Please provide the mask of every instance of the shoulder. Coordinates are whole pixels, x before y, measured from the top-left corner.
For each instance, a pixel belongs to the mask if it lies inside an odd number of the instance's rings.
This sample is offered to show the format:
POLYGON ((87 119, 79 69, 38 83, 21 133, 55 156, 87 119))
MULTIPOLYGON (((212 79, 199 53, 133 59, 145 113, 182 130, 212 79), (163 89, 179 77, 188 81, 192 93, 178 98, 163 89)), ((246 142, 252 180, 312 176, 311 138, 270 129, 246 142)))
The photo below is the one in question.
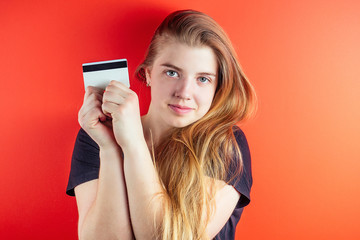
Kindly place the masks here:
POLYGON ((94 179, 98 178, 99 169, 100 165, 99 156, 99 148, 95 141, 82 129, 80 129, 77 136, 74 147, 71 162, 71 166, 67 188, 66 193, 71 196, 74 196, 74 188, 80 184, 94 179))
POLYGON ((73 153, 72 160, 85 160, 94 157, 98 157, 99 155, 99 147, 95 141, 81 128, 80 127, 75 143, 73 153))
POLYGON ((214 239, 234 239, 235 237, 236 226, 239 221, 244 208, 246 206, 250 203, 250 193, 252 185, 251 157, 248 143, 246 137, 244 133, 238 126, 233 126, 233 132, 234 136, 241 153, 241 160, 237 157, 233 157, 232 162, 228 174, 232 177, 228 184, 232 186, 240 195, 232 214, 225 225, 214 239), (237 168, 241 162, 242 160, 242 168, 240 174, 238 173, 237 168))
POLYGON ((95 141, 81 128, 80 129, 77 136, 76 140, 76 144, 79 144, 83 146, 81 147, 87 146, 87 147, 99 150, 99 148, 95 141))
POLYGON ((234 126, 233 129, 234 136, 238 145, 240 149, 244 166, 245 167, 250 167, 251 169, 251 158, 249 146, 247 139, 244 132, 237 126, 234 126))
MULTIPOLYGON (((241 153, 241 160, 236 158, 232 160, 235 162, 235 166, 238 166, 238 163, 242 165, 241 171, 239 175, 238 175, 230 182, 241 195, 241 197, 238 203, 237 208, 243 207, 249 204, 250 200, 250 193, 253 181, 252 175, 251 158, 248 142, 244 133, 237 125, 233 127, 234 136, 235 138, 241 153)), ((235 173, 233 172, 237 172, 231 168, 229 172, 235 173)))

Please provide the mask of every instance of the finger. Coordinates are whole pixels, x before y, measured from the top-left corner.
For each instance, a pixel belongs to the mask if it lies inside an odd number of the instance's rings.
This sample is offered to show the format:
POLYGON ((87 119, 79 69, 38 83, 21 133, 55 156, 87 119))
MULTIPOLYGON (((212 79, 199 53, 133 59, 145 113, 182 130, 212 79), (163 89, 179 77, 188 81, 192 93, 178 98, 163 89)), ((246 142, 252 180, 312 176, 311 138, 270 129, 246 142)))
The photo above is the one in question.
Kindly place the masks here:
POLYGON ((100 109, 101 111, 101 104, 103 104, 99 101, 95 102, 90 102, 86 105, 85 105, 81 108, 79 112, 79 116, 81 116, 86 115, 86 114, 94 109, 100 109))
POLYGON ((114 80, 112 80, 106 88, 105 91, 108 91, 117 93, 124 97, 128 96, 127 95, 132 93, 133 91, 128 87, 122 83, 114 80))
POLYGON ((120 104, 124 103, 125 99, 124 95, 123 97, 119 92, 108 91, 105 91, 104 95, 103 96, 102 101, 103 103, 108 102, 114 103, 116 104, 120 104))
POLYGON ((84 102, 80 110, 79 111, 79 116, 84 115, 89 111, 94 108, 96 108, 101 109, 102 99, 102 95, 96 92, 94 92, 90 94, 84 99, 84 102))
POLYGON ((81 109, 88 109, 97 106, 101 105, 102 101, 102 95, 97 93, 91 93, 85 98, 82 106, 81 109))
POLYGON ((109 85, 113 85, 119 88, 121 88, 125 90, 130 89, 128 86, 123 83, 119 81, 113 80, 111 80, 109 84, 109 85))
POLYGON ((101 104, 102 100, 103 90, 101 90, 98 88, 93 87, 89 86, 86 90, 83 102, 82 109, 88 109, 90 104, 92 104, 92 102, 100 102, 101 104))
MULTIPOLYGON (((109 101, 114 103, 121 104, 129 100, 130 102, 139 100, 138 99, 138 97, 136 93, 121 83, 118 82, 115 84, 109 84, 105 90, 104 96, 103 98, 103 102, 109 101), (117 85, 116 84, 121 84, 122 86, 117 85)), ((112 83, 116 82, 112 81, 112 83)))
POLYGON ((85 92, 84 99, 85 99, 90 95, 94 93, 97 93, 102 95, 104 91, 103 89, 91 86, 87 86, 85 90, 85 92))
POLYGON ((96 127, 96 123, 97 124, 101 121, 106 121, 106 117, 102 111, 98 108, 93 108, 85 114, 79 117, 79 123, 82 128, 86 129, 90 128, 91 129, 96 127))
POLYGON ((101 107, 103 112, 106 116, 112 117, 112 114, 119 110, 120 109, 120 105, 116 104, 117 103, 108 102, 104 102, 101 107))

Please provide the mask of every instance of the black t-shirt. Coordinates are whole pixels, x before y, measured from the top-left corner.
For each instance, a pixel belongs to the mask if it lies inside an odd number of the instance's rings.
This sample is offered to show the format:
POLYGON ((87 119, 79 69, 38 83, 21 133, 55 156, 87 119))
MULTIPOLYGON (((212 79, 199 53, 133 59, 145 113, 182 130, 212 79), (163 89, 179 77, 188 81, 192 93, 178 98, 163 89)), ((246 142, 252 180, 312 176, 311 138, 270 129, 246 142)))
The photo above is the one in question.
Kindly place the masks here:
MULTIPOLYGON (((74 189, 78 185, 91 180, 97 179, 99 175, 100 160, 99 159, 99 147, 83 129, 80 129, 77 136, 73 152, 71 164, 71 169, 68 183, 66 193, 71 196, 75 196, 74 189)), ((251 159, 248 144, 245 136, 243 132, 240 128, 236 127, 234 129, 234 134, 241 151, 243 162, 243 169, 241 175, 232 180, 230 183, 241 195, 241 196, 230 218, 214 239, 219 240, 231 240, 235 238, 235 234, 236 226, 240 219, 244 207, 250 203, 250 191, 252 184, 251 159)), ((234 159, 234 164, 231 165, 236 167, 238 160, 234 159)), ((228 174, 231 175, 233 169, 230 168, 228 174)))

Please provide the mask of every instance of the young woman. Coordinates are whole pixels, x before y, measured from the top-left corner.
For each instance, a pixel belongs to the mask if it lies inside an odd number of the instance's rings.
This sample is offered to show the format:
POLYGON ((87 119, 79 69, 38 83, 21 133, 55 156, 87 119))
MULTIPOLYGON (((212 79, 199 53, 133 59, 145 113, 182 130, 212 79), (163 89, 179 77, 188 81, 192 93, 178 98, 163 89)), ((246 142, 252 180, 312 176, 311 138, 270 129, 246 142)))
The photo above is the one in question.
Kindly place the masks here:
POLYGON ((252 182, 249 148, 244 134, 235 124, 248 117, 251 112, 255 96, 253 89, 241 70, 230 41, 219 25, 211 17, 199 12, 187 10, 172 13, 163 21, 154 34, 144 61, 137 69, 136 75, 151 88, 151 102, 146 116, 140 117, 138 98, 135 92, 118 82, 112 81, 104 91, 90 86, 86 90, 83 105, 79 112, 79 122, 81 127, 75 144, 67 193, 76 196, 79 214, 78 231, 79 239, 234 239, 235 229, 243 209, 250 201, 249 195, 252 182))

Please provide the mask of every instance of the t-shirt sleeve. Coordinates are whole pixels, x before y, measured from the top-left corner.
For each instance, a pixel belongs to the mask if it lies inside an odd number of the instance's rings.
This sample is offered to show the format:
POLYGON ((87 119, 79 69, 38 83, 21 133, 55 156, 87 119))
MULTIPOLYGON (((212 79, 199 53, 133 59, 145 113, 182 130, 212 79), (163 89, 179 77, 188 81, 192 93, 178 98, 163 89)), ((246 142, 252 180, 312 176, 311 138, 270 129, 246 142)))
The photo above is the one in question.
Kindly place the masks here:
POLYGON ((249 148, 246 138, 243 132, 240 128, 236 126, 233 130, 234 131, 234 135, 241 152, 243 162, 243 166, 242 173, 238 174, 239 165, 240 161, 236 158, 232 159, 228 174, 229 184, 233 186, 241 195, 241 196, 232 214, 224 226, 214 239, 217 240, 221 240, 226 239, 230 240, 235 238, 236 227, 241 217, 244 207, 249 204, 250 200, 250 191, 252 184, 251 160, 249 148))
POLYGON ((77 136, 74 147, 72 156, 70 173, 68 183, 66 190, 66 194, 71 196, 75 196, 74 189, 78 185, 91 180, 98 178, 99 174, 100 161, 99 158, 99 147, 83 129, 80 129, 77 136))
MULTIPOLYGON (((251 159, 250 152, 247 140, 244 133, 240 128, 236 127, 234 130, 234 135, 241 152, 243 163, 243 167, 241 173, 236 177, 230 181, 230 184, 234 186, 234 187, 241 195, 241 196, 235 208, 242 208, 250 203, 250 192, 253 180, 252 181, 251 159)), ((234 159, 235 163, 230 166, 229 173, 231 174, 237 171, 234 168, 238 167, 239 161, 238 159, 234 159)))

